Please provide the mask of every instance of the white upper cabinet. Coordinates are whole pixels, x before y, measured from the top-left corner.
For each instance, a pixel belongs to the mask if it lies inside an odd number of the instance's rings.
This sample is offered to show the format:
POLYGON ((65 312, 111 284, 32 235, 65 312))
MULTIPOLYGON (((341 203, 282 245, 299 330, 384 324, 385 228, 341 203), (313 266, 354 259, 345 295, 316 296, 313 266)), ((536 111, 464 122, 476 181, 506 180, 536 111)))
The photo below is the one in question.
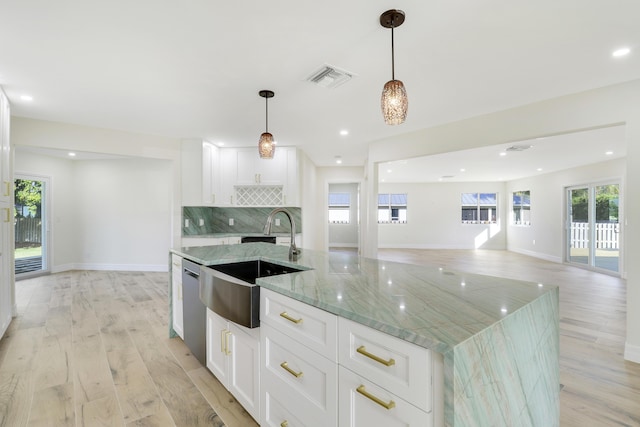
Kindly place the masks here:
POLYGON ((192 206, 215 205, 221 203, 220 184, 221 184, 220 169, 220 149, 216 146, 208 142, 201 140, 186 140, 182 142, 181 155, 182 197, 182 206, 192 206))
POLYGON ((277 147, 273 159, 259 159, 257 147, 233 148, 220 148, 203 140, 186 140, 182 142, 181 160, 182 174, 182 206, 262 206, 266 205, 273 206, 298 206, 298 171, 296 147, 277 147), (238 187, 245 191, 238 196, 238 187), (269 189, 275 192, 269 194, 269 189))
POLYGON ((287 178, 287 170, 288 150, 286 147, 276 148, 273 159, 260 159, 257 148, 243 148, 237 149, 237 174, 236 185, 285 185, 287 178))

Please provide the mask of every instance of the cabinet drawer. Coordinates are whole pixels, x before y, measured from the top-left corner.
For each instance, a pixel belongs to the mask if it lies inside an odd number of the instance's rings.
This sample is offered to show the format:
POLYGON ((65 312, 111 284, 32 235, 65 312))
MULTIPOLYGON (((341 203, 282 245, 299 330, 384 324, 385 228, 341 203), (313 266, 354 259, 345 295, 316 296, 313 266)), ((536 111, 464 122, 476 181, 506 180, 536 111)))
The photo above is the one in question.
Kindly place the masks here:
POLYGON ((291 403, 289 399, 285 399, 282 401, 266 390, 265 395, 265 400, 263 404, 263 414, 261 422, 261 426, 276 427, 303 427, 311 425, 302 421, 297 417, 287 408, 291 408, 291 403))
POLYGON ((339 322, 339 363, 356 373, 384 387, 401 398, 427 411, 432 411, 432 356, 431 351, 349 320, 340 317, 339 322))
POLYGON ((337 316, 269 290, 261 288, 260 321, 270 325, 332 361, 337 361, 337 316))
POLYGON ((261 375, 265 382, 265 392, 269 392, 277 399, 285 399, 290 412, 307 425, 322 420, 318 425, 334 425, 337 418, 337 364, 327 359, 283 334, 269 325, 261 326, 263 356, 261 375))
POLYGON ((433 418, 432 413, 428 413, 421 410, 390 392, 365 379, 345 368, 340 366, 339 377, 340 375, 339 388, 340 404, 339 427, 367 427, 374 426, 397 427, 433 427, 433 418))

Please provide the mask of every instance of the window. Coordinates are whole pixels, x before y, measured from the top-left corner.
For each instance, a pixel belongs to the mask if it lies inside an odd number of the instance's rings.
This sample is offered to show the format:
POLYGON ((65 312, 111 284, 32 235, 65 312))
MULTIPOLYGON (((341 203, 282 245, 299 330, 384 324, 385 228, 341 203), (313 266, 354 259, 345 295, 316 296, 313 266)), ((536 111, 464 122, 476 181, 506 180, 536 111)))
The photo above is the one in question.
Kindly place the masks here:
POLYGON ((329 220, 329 223, 344 224, 350 223, 350 193, 329 193, 329 212, 328 216, 329 220))
POLYGON ((378 223, 407 223, 407 194, 378 194, 378 223))
POLYGON ((497 219, 497 193, 462 193, 461 201, 462 209, 462 223, 469 223, 473 224, 484 223, 496 223, 497 219))
POLYGON ((530 191, 518 191, 512 193, 512 223, 515 225, 530 225, 530 191))

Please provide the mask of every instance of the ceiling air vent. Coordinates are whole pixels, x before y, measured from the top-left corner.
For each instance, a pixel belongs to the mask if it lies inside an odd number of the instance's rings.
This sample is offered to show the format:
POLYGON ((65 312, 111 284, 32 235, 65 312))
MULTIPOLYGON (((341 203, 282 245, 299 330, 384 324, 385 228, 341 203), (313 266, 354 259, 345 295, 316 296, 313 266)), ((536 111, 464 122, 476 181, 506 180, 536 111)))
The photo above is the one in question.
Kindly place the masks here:
POLYGON ((519 152, 524 151, 532 147, 532 145, 514 145, 507 148, 506 151, 511 152, 519 152))
POLYGON ((349 81, 354 75, 354 74, 329 65, 325 64, 309 76, 306 80, 319 86, 327 88, 335 88, 349 81))

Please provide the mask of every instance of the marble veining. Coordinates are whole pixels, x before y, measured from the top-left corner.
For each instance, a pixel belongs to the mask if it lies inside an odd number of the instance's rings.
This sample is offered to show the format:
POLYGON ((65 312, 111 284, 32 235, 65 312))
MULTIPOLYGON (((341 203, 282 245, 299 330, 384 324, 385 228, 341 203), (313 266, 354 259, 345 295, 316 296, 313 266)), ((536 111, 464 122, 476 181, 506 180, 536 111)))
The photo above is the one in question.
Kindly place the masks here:
MULTIPOLYGON (((192 237, 210 235, 236 235, 240 234, 248 235, 252 233, 261 234, 267 218, 273 208, 269 207, 219 207, 183 206, 182 235, 186 237, 192 237), (228 225, 231 217, 234 221, 234 226, 228 225), (186 220, 188 220, 188 226, 185 225, 186 220), (199 225, 202 219, 203 225, 199 225)), ((272 233, 290 233, 290 223, 284 214, 277 214, 276 218, 281 218, 280 226, 272 225, 272 233)), ((302 230, 301 207, 287 207, 286 209, 292 214, 298 231, 302 230)))
POLYGON ((288 262, 288 248, 262 243, 252 244, 183 248, 172 251, 198 263, 209 265, 256 259, 262 259, 306 269, 300 272, 258 279, 256 284, 402 339, 443 354, 445 373, 445 422, 447 426, 559 426, 559 383, 558 288, 550 284, 535 283, 366 258, 344 253, 326 253, 303 249, 298 262, 288 262))

